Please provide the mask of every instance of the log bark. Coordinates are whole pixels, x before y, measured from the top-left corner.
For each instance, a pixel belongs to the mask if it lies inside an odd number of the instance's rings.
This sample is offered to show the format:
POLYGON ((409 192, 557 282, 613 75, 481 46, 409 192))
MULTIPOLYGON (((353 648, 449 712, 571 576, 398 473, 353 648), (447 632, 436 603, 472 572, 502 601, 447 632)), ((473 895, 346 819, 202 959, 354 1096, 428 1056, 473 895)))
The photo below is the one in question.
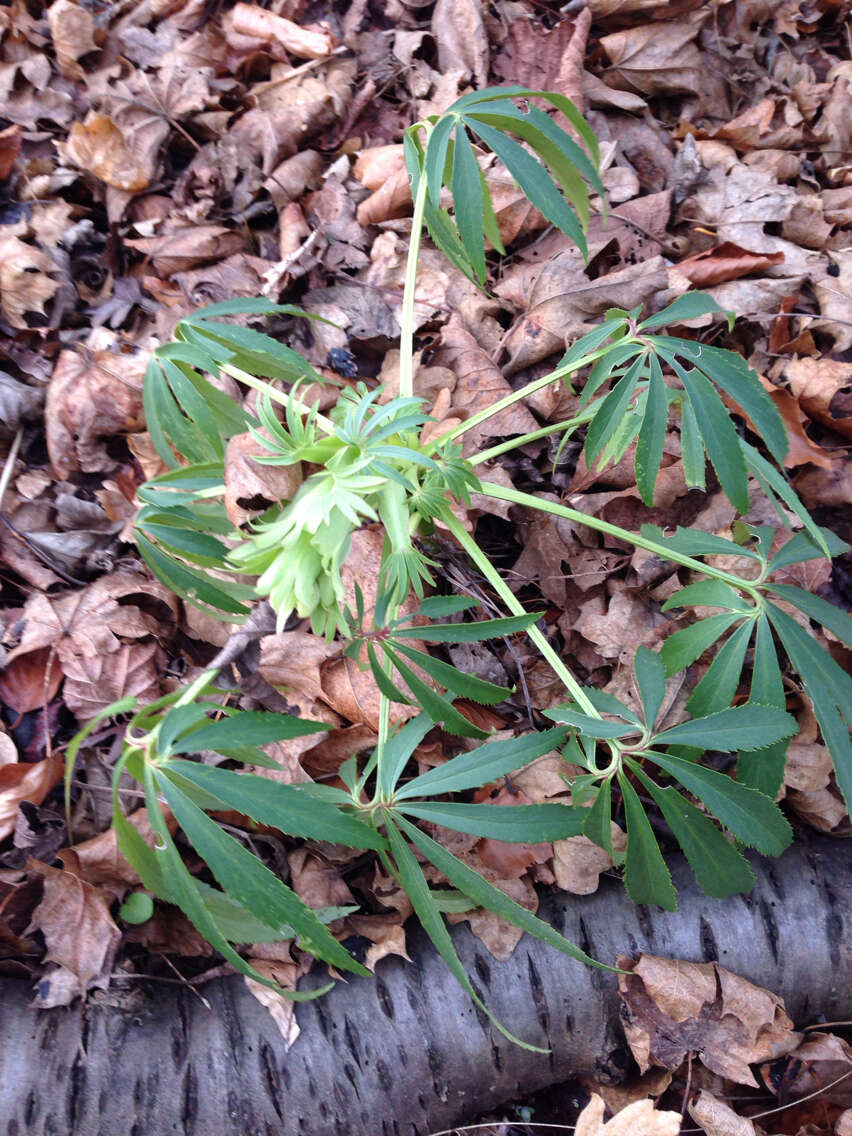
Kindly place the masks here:
MULTIPOLYGON (((287 1054, 272 1020, 237 977, 216 980, 202 987, 212 1011, 184 987, 148 985, 142 1011, 88 1005, 36 1013, 28 1008, 30 990, 20 981, 0 980, 0 1130, 11 1136, 357 1136, 419 1136, 466 1121, 506 1100, 584 1072, 604 1081, 619 1081, 632 1065, 620 1027, 615 975, 587 968, 526 936, 507 963, 497 963, 463 924, 453 930, 455 944, 487 1004, 522 1038, 553 1050, 545 1057, 508 1044, 464 996, 420 931, 409 934, 412 965, 395 958, 379 962, 376 978, 340 982, 327 997, 297 1007, 302 1035, 287 1054)), ((677 913, 632 906, 616 881, 606 881, 594 897, 547 894, 539 914, 603 962, 643 952, 695 961, 713 961, 783 996, 794 1021, 847 1019, 852 1012, 852 880, 846 843, 819 839, 793 848, 777 861, 753 859, 758 884, 749 896, 714 902, 698 892, 682 860, 671 861, 681 900, 677 913)), ((319 972, 304 980, 307 986, 323 981, 319 972)))

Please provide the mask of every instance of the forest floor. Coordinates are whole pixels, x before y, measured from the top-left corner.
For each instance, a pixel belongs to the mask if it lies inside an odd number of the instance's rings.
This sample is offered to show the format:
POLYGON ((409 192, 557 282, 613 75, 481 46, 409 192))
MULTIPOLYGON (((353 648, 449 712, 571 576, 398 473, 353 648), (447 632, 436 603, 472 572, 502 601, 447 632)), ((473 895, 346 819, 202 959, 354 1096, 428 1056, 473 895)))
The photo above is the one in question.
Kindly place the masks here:
MULTIPOLYGON (((394 383, 411 204, 400 139, 410 122, 442 111, 468 88, 509 83, 571 95, 599 137, 610 215, 591 218, 588 261, 529 204, 502 168, 486 170, 507 255, 490 255, 488 292, 480 292, 427 243, 421 255, 416 311, 419 390, 439 421, 461 420, 533 378, 612 307, 659 309, 692 285, 739 316, 732 332, 721 314, 692 322, 690 334, 743 354, 771 392, 793 440, 786 463, 793 486, 819 523, 852 540, 852 39, 845 0, 600 0, 562 5, 536 0, 356 0, 352 3, 53 0, 15 0, 0 9, 0 378, 0 705, 0 973, 37 983, 36 1005, 54 1007, 127 975, 196 982, 224 968, 178 909, 163 907, 137 927, 118 918, 117 905, 140 881, 117 849, 108 785, 121 736, 107 723, 86 741, 74 772, 72 834, 62 811, 63 750, 78 726, 124 694, 151 701, 199 671, 226 641, 231 628, 181 604, 151 579, 133 544, 137 487, 165 469, 145 428, 141 385, 151 349, 169 339, 178 320, 209 302, 260 295, 301 306, 333 323, 265 322, 325 374, 394 383)), ((621 694, 637 647, 660 644, 663 603, 682 583, 671 566, 568 522, 474 499, 477 537, 524 599, 544 605, 550 633, 581 681, 621 694)), ((852 1069, 852 1050, 835 1034, 817 1034, 754 1077, 692 1061, 617 1090, 574 1084, 508 1110, 488 1129, 494 1136, 539 1131, 521 1121, 571 1124, 596 1090, 611 1111, 666 1093, 660 1108, 692 1109, 685 1132, 851 1136, 852 1080, 789 1107, 852 1069)), ((641 522, 728 534, 736 513, 710 475, 706 492, 686 486, 677 430, 670 432, 653 509, 640 502, 631 454, 603 471, 587 469, 579 444, 526 446, 490 473, 519 489, 567 501, 585 513, 635 530, 641 522)), ((378 697, 372 677, 340 657, 339 647, 297 627, 262 641, 258 673, 332 732, 279 745, 284 779, 330 778, 345 758, 375 739, 378 697)), ((312 907, 358 905, 335 932, 360 939, 368 966, 404 949, 408 901, 374 859, 257 832, 252 845, 312 907)), ((536 884, 588 895, 613 862, 581 836, 544 847, 466 840, 457 845, 525 906, 536 907, 536 884)), ((809 704, 792 682, 787 703, 801 725, 787 760, 783 807, 798 831, 847 835, 851 827, 809 704)), ((526 646, 454 649, 451 660, 493 682, 525 680, 516 697, 496 710, 465 707, 485 725, 510 730, 560 698, 550 673, 526 646)), ((489 421, 477 445, 570 416, 579 396, 551 388, 489 421)), ((788 580, 849 610, 852 600, 850 556, 791 567, 788 580)), ((521 933, 489 913, 474 913, 470 925, 496 958, 507 957, 521 933)), ((254 966, 292 985, 308 967, 277 948, 250 950, 254 966)), ((514 786, 533 801, 546 799, 558 774, 549 756, 519 775, 514 786)), ((578 1133, 669 1133, 672 1121, 603 1122, 592 1107, 578 1133)), ((245 461, 229 470, 236 503, 263 494, 256 467, 245 461)), ((351 574, 374 577, 382 540, 366 529, 351 574)), ((449 548, 442 567, 452 586, 475 592, 482 582, 449 548)), ((675 712, 706 670, 706 661, 689 669, 675 712)), ((772 523, 765 501, 757 498, 748 522, 772 523)), ((420 750, 424 763, 441 761, 441 739, 420 750)))

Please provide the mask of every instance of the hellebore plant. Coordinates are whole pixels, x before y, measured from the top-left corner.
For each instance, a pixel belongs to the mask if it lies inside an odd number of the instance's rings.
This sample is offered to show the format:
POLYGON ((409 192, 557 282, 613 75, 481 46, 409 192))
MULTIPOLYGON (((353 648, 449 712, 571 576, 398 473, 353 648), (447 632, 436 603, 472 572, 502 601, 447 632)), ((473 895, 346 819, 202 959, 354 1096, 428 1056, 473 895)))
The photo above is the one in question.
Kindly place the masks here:
MULTIPOLYGON (((850 617, 818 597, 773 578, 792 563, 836 554, 846 547, 812 520, 781 471, 788 436, 774 404, 741 356, 660 330, 718 310, 709 296, 689 292, 655 315, 611 309, 603 323, 573 344, 554 369, 425 445, 419 439, 428 417, 413 385, 413 318, 418 256, 423 226, 452 263, 482 287, 486 276, 486 241, 502 252, 497 221, 472 138, 503 162, 531 203, 584 251, 592 189, 602 197, 596 137, 568 98, 544 92, 507 88, 478 91, 405 133, 405 155, 415 204, 403 303, 399 396, 382 403, 377 389, 345 386, 327 417, 304 400, 309 388, 325 380, 297 353, 257 329, 225 323, 227 316, 311 315, 291 306, 249 299, 213 305, 179 322, 173 342, 156 350, 144 386, 148 430, 170 471, 141 487, 136 533, 140 553, 158 578, 184 600, 217 619, 241 623, 261 597, 277 611, 279 629, 293 615, 310 620, 314 633, 343 640, 345 653, 372 672, 382 697, 377 744, 369 755, 353 754, 339 770, 343 788, 314 783, 286 784, 222 765, 223 761, 276 768, 261 746, 328 728, 283 714, 235 710, 216 693, 214 668, 187 687, 139 710, 129 699, 104 713, 133 712, 115 774, 115 823, 122 849, 154 897, 178 905, 235 968, 278 989, 251 969, 233 944, 294 938, 300 947, 342 971, 365 972, 327 928, 342 909, 314 911, 208 814, 230 809, 286 834, 373 850, 410 898, 415 912, 455 977, 481 1007, 444 924, 443 914, 484 907, 573 957, 601 966, 426 834, 418 820, 493 840, 536 843, 586 834, 622 865, 631 899, 672 909, 677 899, 645 806, 652 802, 686 855, 704 892, 720 897, 750 890, 754 879, 741 847, 776 856, 791 842, 791 828, 775 802, 795 721, 786 711, 780 652, 809 695, 846 801, 852 801, 852 757, 848 733, 852 681, 788 609, 792 607, 850 645, 850 617), (582 686, 455 513, 474 490, 500 501, 564 517, 687 569, 692 579, 663 606, 719 609, 668 636, 658 654, 640 647, 634 660, 641 715, 608 693, 582 686), (725 493, 741 515, 749 511, 750 491, 763 491, 788 529, 791 513, 801 527, 772 555, 774 529, 737 522, 732 540, 693 529, 628 531, 586 514, 488 481, 487 464, 503 453, 556 433, 565 440, 582 429, 588 466, 619 461, 634 441, 637 489, 650 506, 671 415, 679 427, 686 484, 703 489, 708 458, 725 493), (488 640, 525 632, 564 686, 564 705, 546 712, 553 726, 493 742, 453 704, 457 697, 496 705, 512 691, 456 669, 422 645, 488 640), (254 522, 236 530, 224 507, 224 455, 228 438, 250 431, 267 451, 256 461, 310 471, 290 500, 276 502, 254 522), (539 389, 584 377, 578 415, 462 458, 460 439, 472 428, 539 389), (553 749, 562 750, 571 802, 506 807, 470 802, 470 791, 499 780, 553 749), (470 621, 471 597, 431 594, 436 574, 419 541, 449 531, 509 614, 470 621), (355 530, 380 521, 385 534, 376 605, 369 613, 359 592, 354 612, 345 606, 341 571, 355 530), (670 727, 658 723, 669 678, 721 643, 687 705, 693 718, 670 727), (478 742, 475 747, 418 776, 410 772, 416 747, 435 725, 478 742), (147 844, 121 813, 117 786, 124 770, 143 785, 156 845, 147 844), (166 822, 165 805, 220 887, 212 887, 188 873, 166 822), (204 376, 225 377, 259 393, 255 416, 204 376), (700 763, 707 750, 736 754, 735 777, 700 763), (759 446, 744 440, 728 413, 722 393, 746 415, 759 446), (615 804, 627 828, 626 854, 613 849, 610 825, 615 804), (720 555, 752 567, 742 576, 714 565, 720 555), (749 701, 735 701, 749 649, 749 701), (392 728, 392 705, 410 707, 409 720, 392 728), (567 120, 573 135, 531 100, 538 99, 567 120), (428 883, 422 863, 436 868, 449 886, 428 883), (192 758, 204 750, 220 755, 218 766, 192 758)), ((68 753, 70 771, 84 731, 68 753)), ((291 999, 321 994, 280 991, 291 999)))

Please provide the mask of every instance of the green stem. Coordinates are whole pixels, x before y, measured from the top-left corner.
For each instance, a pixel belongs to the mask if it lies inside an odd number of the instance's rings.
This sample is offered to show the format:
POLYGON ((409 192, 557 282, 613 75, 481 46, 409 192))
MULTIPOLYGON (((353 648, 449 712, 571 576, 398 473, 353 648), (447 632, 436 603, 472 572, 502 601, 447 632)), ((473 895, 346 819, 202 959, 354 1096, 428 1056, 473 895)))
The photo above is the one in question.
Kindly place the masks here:
MULTIPOLYGON (((512 613, 524 616, 527 612, 472 537, 454 515, 449 511, 442 519, 457 540, 512 613)), ((585 713, 596 718, 602 717, 574 676, 550 645, 546 638, 537 627, 531 626, 527 633, 556 674, 562 681, 574 700, 585 713)))
POLYGON ((642 548, 682 566, 720 580, 749 594, 756 603, 763 603, 754 581, 749 581, 668 548, 664 544, 633 533, 577 510, 528 494, 483 480, 480 484, 484 494, 495 499, 532 508, 559 516, 642 548))
MULTIPOLYGON (((259 379, 231 364, 220 364, 219 369, 245 385, 250 387, 267 396, 274 402, 286 407, 291 407, 297 411, 307 414, 312 408, 307 404, 298 399, 294 398, 292 393, 279 391, 266 381, 259 379)), ((317 413, 315 417, 316 424, 327 434, 334 434, 334 429, 332 422, 322 414, 317 413)))
POLYGON ((472 467, 492 460, 505 453, 529 443, 562 431, 567 434, 589 421, 594 417, 597 408, 589 409, 581 415, 553 424, 511 439, 476 454, 467 459, 472 467))
POLYGON ((610 344, 583 357, 566 367, 559 367, 541 378, 530 383, 474 415, 424 448, 427 452, 438 444, 454 440, 493 416, 555 382, 592 364, 612 349, 610 344))
MULTIPOLYGON (((421 169, 414 206, 406 267, 401 320, 399 394, 404 397, 411 397, 413 392, 414 314, 417 271, 428 187, 425 169, 421 169)), ((431 123, 422 123, 425 132, 424 145, 424 154, 432 128, 431 123)))

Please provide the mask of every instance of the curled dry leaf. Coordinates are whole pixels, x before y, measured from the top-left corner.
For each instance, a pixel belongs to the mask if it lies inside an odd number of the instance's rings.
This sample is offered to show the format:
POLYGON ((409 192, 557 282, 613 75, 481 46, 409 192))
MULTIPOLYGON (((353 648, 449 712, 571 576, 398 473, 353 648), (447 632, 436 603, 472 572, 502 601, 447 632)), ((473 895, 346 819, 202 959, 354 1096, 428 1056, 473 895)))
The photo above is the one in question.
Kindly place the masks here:
POLYGON ((739 247, 731 242, 724 242, 714 248, 694 255, 681 261, 677 265, 678 272, 688 278, 694 287, 700 289, 748 275, 784 261, 784 252, 764 253, 754 253, 739 247))
MULTIPOLYGON (((290 953, 291 942, 275 942, 264 944, 254 944, 247 962, 265 977, 273 980, 285 989, 295 990, 300 979, 309 971, 311 962, 309 958, 294 963, 290 953)), ((274 990, 245 975, 246 985, 254 997, 267 1008, 283 1038, 285 1054, 299 1036, 300 1030, 295 1014, 296 1002, 280 997, 274 990)))
POLYGON ((50 648, 44 648, 21 656, 8 663, 0 673, 0 701, 17 714, 24 714, 37 709, 50 702, 57 692, 62 679, 62 667, 52 664, 52 652, 50 648))
POLYGON ((677 92, 704 95, 706 100, 711 94, 705 61, 694 41, 709 13, 705 11, 661 24, 651 23, 606 35, 599 41, 612 66, 603 73, 604 81, 613 88, 640 92, 645 95, 673 94, 677 92))
POLYGON ((46 961, 57 963, 58 969, 47 976, 48 990, 40 983, 37 1005, 41 1008, 67 1004, 92 987, 106 987, 113 960, 121 935, 110 914, 108 901, 102 892, 70 871, 55 868, 31 859, 27 870, 44 879, 43 898, 34 912, 26 934, 41 931, 47 946, 46 961))
POLYGON ((603 1099, 597 1094, 593 1094, 591 1099, 578 1118, 574 1131, 576 1136, 677 1136, 681 1128, 681 1114, 674 1112, 657 1112, 652 1101, 648 1099, 634 1102, 621 1111, 607 1123, 603 1121, 605 1106, 603 1099))
POLYGON ((321 59, 329 55, 333 49, 334 43, 330 30, 305 27, 253 4, 238 3, 232 12, 229 23, 232 30, 239 35, 277 42, 291 54, 302 59, 321 59))
POLYGON ((9 177, 14 167, 21 149, 21 139, 22 129, 19 124, 14 124, 0 131, 0 181, 5 180, 9 177))
POLYGON ((707 1068, 742 1085, 758 1086, 748 1065, 782 1056, 796 1048, 801 1036, 795 1033, 780 998, 713 963, 697 964, 642 955, 637 962, 628 958, 619 959, 618 966, 632 973, 618 976, 627 1041, 642 1073, 652 1064, 674 1071, 690 1053, 696 1053, 707 1068))
POLYGON ((73 0, 56 0, 47 11, 48 22, 60 70, 65 77, 74 80, 81 80, 85 78, 85 72, 78 61, 80 57, 97 48, 93 38, 94 28, 94 21, 91 13, 73 0))
POLYGON ((28 801, 39 805, 62 779, 64 766, 62 762, 54 756, 34 763, 19 762, 11 739, 6 734, 0 734, 0 761, 5 761, 0 766, 0 841, 14 832, 18 814, 18 808, 22 801, 28 801), (5 760, 11 754, 12 760, 5 760))
MULTIPOLYGON (((815 1032, 806 1036, 801 1045, 786 1057, 787 1065, 781 1081, 785 1096, 789 1099, 796 1099, 818 1093, 823 1102, 834 1104, 844 1108, 852 1108, 852 1046, 837 1035, 820 1032, 815 1032)), ((778 1066, 761 1068, 761 1072, 767 1084, 778 1085, 778 1066)))
POLYGON ((133 151, 123 132, 108 115, 91 114, 81 123, 77 121, 73 124, 67 140, 62 146, 64 155, 68 161, 91 174, 108 185, 127 193, 135 193, 149 185, 151 180, 151 171, 147 169, 133 151))
POLYGON ((13 328, 26 329, 28 325, 25 317, 28 312, 45 316, 45 305, 54 295, 59 285, 58 281, 51 279, 49 274, 55 267, 47 254, 14 236, 0 238, 0 311, 13 328))
POLYGON ((763 1130, 756 1127, 753 1122, 744 1117, 740 1117, 730 1107, 707 1090, 701 1090, 695 1100, 689 1104, 689 1113, 693 1120, 701 1126, 707 1136, 760 1136, 763 1130))
POLYGON ((142 387, 147 360, 146 354, 127 355, 111 352, 82 350, 78 351, 65 350, 61 352, 54 368, 47 392, 45 423, 48 451, 52 465, 62 480, 77 471, 98 472, 115 469, 118 463, 109 457, 100 438, 139 431, 143 428, 142 387))

